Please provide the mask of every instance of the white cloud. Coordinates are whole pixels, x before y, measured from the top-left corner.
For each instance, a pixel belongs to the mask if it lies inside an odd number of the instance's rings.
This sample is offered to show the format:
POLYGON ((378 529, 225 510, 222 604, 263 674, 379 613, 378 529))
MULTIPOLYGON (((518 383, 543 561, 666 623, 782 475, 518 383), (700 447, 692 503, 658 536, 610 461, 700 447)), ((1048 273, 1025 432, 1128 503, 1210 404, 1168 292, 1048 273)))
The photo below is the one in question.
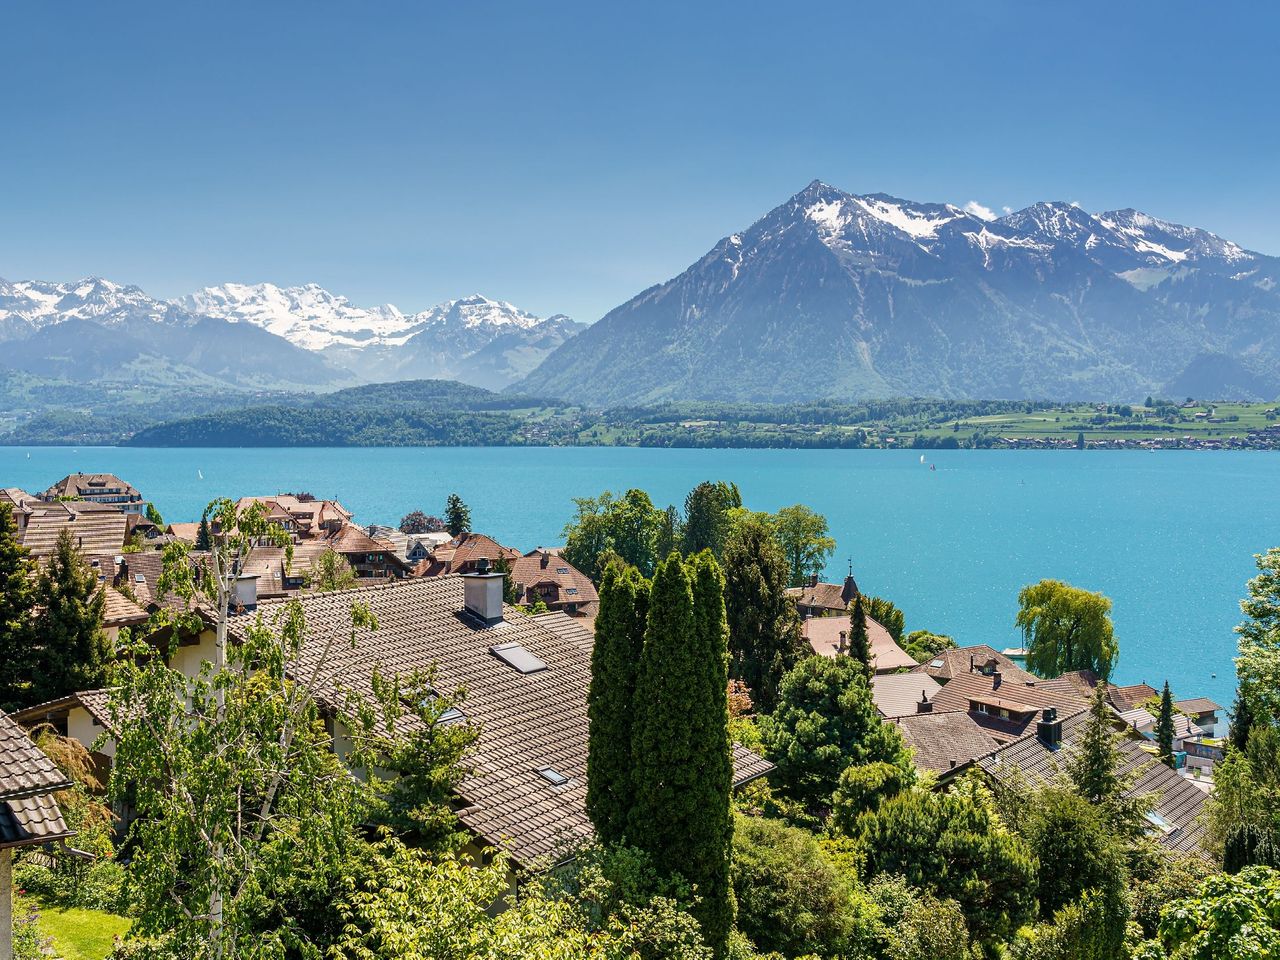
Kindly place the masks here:
POLYGON ((1070 204, 1073 208, 1082 209, 1082 205, 1077 200, 1071 200, 1070 204))
POLYGON ((1001 208, 1006 216, 1014 212, 1012 207, 1006 205, 1001 208))
POLYGON ((997 219, 997 215, 989 208, 971 199, 965 204, 963 209, 967 212, 984 220, 989 221, 997 219))

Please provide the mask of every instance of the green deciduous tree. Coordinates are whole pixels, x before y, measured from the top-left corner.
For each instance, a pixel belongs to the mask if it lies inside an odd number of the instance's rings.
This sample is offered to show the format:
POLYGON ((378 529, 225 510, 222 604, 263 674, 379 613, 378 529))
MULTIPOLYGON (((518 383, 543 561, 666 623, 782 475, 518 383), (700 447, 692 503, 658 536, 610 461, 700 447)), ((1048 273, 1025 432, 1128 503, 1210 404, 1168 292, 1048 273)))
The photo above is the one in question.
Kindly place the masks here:
POLYGON ((1160 926, 1159 938, 1164 954, 1147 953, 1146 957, 1166 956, 1175 960, 1259 960, 1280 955, 1280 914, 1276 906, 1280 901, 1280 873, 1271 868, 1256 866, 1245 869, 1235 876, 1217 875, 1205 880, 1196 898, 1175 902, 1165 910, 1160 926))
POLYGON ((1022 589, 1019 595, 1019 610, 1015 623, 1023 634, 1028 655, 1028 667, 1042 677, 1055 677, 1067 671, 1089 669, 1105 680, 1109 677, 1119 654, 1110 617, 1111 601, 1101 594, 1079 589, 1057 580, 1043 580, 1022 589))
POLYGON ((1162 762, 1171 768, 1175 767, 1175 759, 1173 755, 1173 748, 1175 731, 1173 702, 1169 685, 1167 680, 1163 686, 1158 714, 1155 725, 1155 735, 1159 756, 1162 762))
POLYGON ((53 555, 37 580, 36 599, 39 608, 34 629, 34 677, 40 700, 55 699, 76 691, 102 688, 115 651, 102 626, 105 596, 99 588, 97 576, 76 547, 70 531, 64 528, 58 537, 53 555))
POLYGON ((32 632, 32 614, 35 598, 32 564, 27 551, 18 541, 17 530, 9 504, 0 502, 0 709, 9 710, 34 702, 31 686, 34 675, 31 657, 32 632))
POLYGON ((654 506, 646 492, 631 488, 619 499, 608 490, 593 498, 575 498, 576 515, 564 528, 566 544, 564 555, 570 563, 598 582, 602 575, 608 554, 615 554, 647 577, 652 577, 659 557, 656 551, 659 538, 667 522, 666 514, 654 506))
POLYGON ((471 530, 472 519, 470 509, 457 493, 449 493, 446 503, 444 518, 445 528, 451 536, 456 538, 471 530))
POLYGON ((865 597, 863 601, 864 610, 867 616, 884 626, 896 643, 900 643, 903 639, 905 627, 905 619, 901 610, 889 600, 878 597, 865 597))
POLYGON ((873 658, 867 625, 867 618, 861 594, 854 598, 850 613, 850 628, 847 653, 850 658, 861 666, 869 684, 875 673, 873 658))
POLYGON ((757 519, 751 518, 737 525, 725 549, 726 605, 729 627, 730 671, 732 676, 745 682, 750 689, 755 704, 766 713, 776 705, 778 686, 786 672, 797 662, 803 651, 799 620, 794 605, 785 594, 789 580, 786 562, 781 550, 768 527, 757 519))
POLYGON ((1239 639, 1239 656, 1236 662, 1240 696, 1248 701, 1253 715, 1273 722, 1280 721, 1280 546, 1254 557, 1259 573, 1247 583, 1247 595, 1240 603, 1246 618, 1236 629, 1239 639))
POLYGON ((829 534, 828 522, 824 516, 801 504, 780 509, 773 517, 774 530, 788 563, 791 586, 801 586, 811 575, 820 574, 835 547, 835 540, 829 534))
POLYGON ((690 491, 685 500, 683 533, 684 553, 691 555, 709 549, 719 560, 722 556, 731 525, 731 511, 742 508, 742 499, 737 484, 707 481, 699 484, 690 491))
POLYGON ((903 648, 906 653, 918 662, 924 663, 933 659, 944 650, 956 648, 957 644, 951 636, 936 634, 926 630, 918 630, 907 634, 902 643, 903 648))
POLYGON ((1248 865, 1280 866, 1280 732, 1268 724, 1253 725, 1245 750, 1230 749, 1225 759, 1215 766, 1215 788, 1206 804, 1206 846, 1220 858, 1226 872, 1236 872, 1248 865))
POLYGON ((324 592, 349 589, 358 585, 358 577, 348 561, 334 549, 328 548, 316 558, 307 576, 307 582, 313 590, 324 592))
POLYGON ((910 762, 899 731, 892 725, 882 723, 873 703, 863 667, 846 657, 826 658, 813 656, 804 659, 785 675, 779 689, 779 703, 773 714, 762 722, 767 753, 778 769, 773 778, 780 789, 815 813, 827 810, 843 770, 852 765, 883 761, 906 768, 910 762))
POLYGON ((152 503, 148 502, 145 508, 145 515, 148 521, 155 525, 159 529, 163 530, 165 526, 164 519, 156 507, 152 503))
POLYGON ((643 651, 650 585, 635 568, 613 563, 605 570, 599 591, 599 610, 596 620, 588 704, 589 730, 587 809, 602 844, 619 844, 628 833, 630 809, 633 800, 632 775, 632 723, 636 702, 636 675, 643 651))

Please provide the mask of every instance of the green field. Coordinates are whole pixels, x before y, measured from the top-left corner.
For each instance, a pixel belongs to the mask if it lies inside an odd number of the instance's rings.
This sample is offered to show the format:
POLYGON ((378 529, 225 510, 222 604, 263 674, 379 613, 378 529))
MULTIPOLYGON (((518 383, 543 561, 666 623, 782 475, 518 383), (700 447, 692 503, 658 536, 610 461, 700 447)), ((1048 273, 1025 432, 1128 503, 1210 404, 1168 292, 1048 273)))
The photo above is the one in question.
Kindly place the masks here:
POLYGON ((44 936, 52 938, 55 954, 65 960, 103 960, 111 951, 116 937, 125 935, 132 921, 118 915, 93 910, 41 905, 39 927, 44 936))

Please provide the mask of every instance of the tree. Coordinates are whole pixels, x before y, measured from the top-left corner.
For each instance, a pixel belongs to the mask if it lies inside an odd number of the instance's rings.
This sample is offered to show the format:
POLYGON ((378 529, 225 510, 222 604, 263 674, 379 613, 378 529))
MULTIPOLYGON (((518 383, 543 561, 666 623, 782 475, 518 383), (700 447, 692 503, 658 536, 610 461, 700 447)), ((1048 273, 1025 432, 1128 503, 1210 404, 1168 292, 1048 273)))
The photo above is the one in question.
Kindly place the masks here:
POLYGON ((779 689, 779 703, 773 714, 762 721, 767 753, 778 769, 774 779, 782 790, 814 812, 827 809, 842 773, 848 766, 883 761, 908 769, 909 759, 897 727, 882 723, 872 701, 863 667, 847 657, 827 658, 813 656, 802 660, 785 675, 779 689))
POLYGON ((1098 808, 1112 833, 1120 839, 1132 841, 1145 835, 1149 826, 1144 817, 1149 810, 1153 799, 1151 795, 1128 796, 1127 792, 1132 785, 1134 774, 1122 776, 1119 769, 1124 757, 1118 745, 1125 735, 1114 730, 1111 709, 1107 701, 1106 685, 1099 683, 1090 699, 1089 714, 1072 752, 1065 764, 1067 776, 1077 794, 1098 808))
POLYGON ((729 626, 730 674, 747 684, 757 705, 765 712, 771 711, 776 703, 778 686, 785 674, 800 659, 803 642, 795 606, 787 596, 788 570, 781 548, 766 525, 754 518, 736 525, 724 552, 726 587, 725 601, 729 626))
POLYGON ((1086 446, 1085 439, 1083 432, 1078 432, 1075 444, 1077 450, 1084 450, 1086 446))
POLYGON ((803 505, 799 504, 778 510, 773 521, 775 533, 782 547, 789 566, 791 586, 801 586, 809 577, 820 573, 835 548, 835 541, 830 535, 826 518, 803 505))
POLYGON ((1076 588, 1057 580, 1043 580, 1036 584, 1025 587, 1019 594, 1019 610, 1015 623, 1021 629, 1028 654, 1027 662, 1031 671, 1043 677, 1055 677, 1065 672, 1086 669, 1091 670, 1104 680, 1109 678, 1119 654, 1110 617, 1111 601, 1101 594, 1076 588))
POLYGON ((414 510, 402 517, 398 530, 407 535, 418 535, 426 533, 443 531, 446 529, 444 520, 434 516, 429 516, 420 510, 414 510))
POLYGON ((162 516, 156 507, 152 503, 148 502, 145 508, 145 514, 148 521, 155 525, 159 529, 164 530, 165 524, 162 516))
POLYGON ((322 592, 328 592, 353 588, 358 585, 358 577, 345 557, 331 548, 327 548, 315 559, 306 579, 311 589, 322 592))
POLYGON ((1159 931, 1161 952, 1144 954, 1149 958, 1168 957, 1180 960, 1254 960, 1276 956, 1280 948, 1280 916, 1275 908, 1280 899, 1280 873, 1270 867, 1249 867, 1235 876, 1215 875, 1205 880, 1195 898, 1172 903, 1164 912, 1159 931))
POLYGON ((1214 770, 1215 788, 1205 805, 1206 847, 1218 856, 1227 872, 1236 872, 1248 865, 1280 866, 1280 731, 1268 724, 1254 725, 1244 751, 1232 748, 1214 770))
POLYGON ((911 785, 914 779, 912 771, 898 764, 879 761, 846 767, 841 774, 838 785, 832 797, 831 827, 847 835, 854 835, 857 821, 864 813, 873 812, 885 800, 896 795, 911 785))
POLYGON ((668 505, 663 514, 658 529, 656 541, 655 556, 664 557, 674 550, 680 550, 683 543, 683 523, 678 510, 674 505, 668 505))
POLYGON ((503 602, 513 606, 519 604, 522 598, 520 585, 515 582, 512 575, 511 562, 504 556, 500 556, 494 561, 493 571, 503 574, 503 602))
POLYGON ((867 615, 864 610, 862 597, 859 593, 855 598, 851 607, 848 655, 861 666, 869 684, 875 672, 867 625, 867 615))
POLYGON ((891 601, 878 597, 863 598, 865 614, 884 627, 896 643, 902 642, 905 627, 905 620, 902 611, 891 601))
POLYGON ((469 507, 465 504, 457 493, 450 493, 447 498, 444 517, 445 528, 452 537, 456 538, 471 530, 471 513, 469 507))
POLYGON ((930 661, 943 651, 957 647, 956 642, 951 636, 936 634, 926 630, 917 630, 907 634, 903 641, 903 648, 906 653, 918 662, 922 663, 930 661))
POLYGON ((650 594, 645 641, 637 675, 633 717, 632 790, 629 837, 658 864, 694 883, 701 899, 695 912, 707 941, 717 956, 723 956, 732 916, 728 887, 732 822, 728 813, 732 774, 728 736, 727 685, 727 631, 724 618, 723 579, 713 558, 704 553, 688 565, 674 552, 658 565, 650 594))
POLYGON ((633 797, 632 778, 632 726, 637 670, 642 655, 650 585, 635 568, 614 563, 605 570, 599 591, 599 604, 591 662, 591 679, 588 695, 589 739, 586 808, 602 844, 621 843, 628 833, 628 820, 633 797))
POLYGON ((1155 736, 1158 749, 1158 755, 1162 762, 1171 768, 1175 768, 1175 760, 1173 754, 1173 747, 1175 731, 1173 702, 1169 685, 1166 680, 1162 691, 1159 711, 1155 726, 1155 736))
POLYGON ((31 686, 35 675, 30 657, 32 642, 32 613, 35 601, 32 564, 27 550, 18 542, 17 531, 9 504, 0 502, 0 709, 8 711, 34 702, 31 686))
POLYGON ((963 914, 954 900, 938 898, 910 886, 903 878, 881 875, 868 886, 868 895, 876 910, 882 930, 878 938, 880 952, 874 954, 888 960, 972 960, 968 928, 963 914))
POLYGON ((1235 702, 1230 713, 1229 736, 1231 744, 1238 750, 1243 751, 1246 747, 1254 721, 1249 699, 1238 689, 1235 702))
POLYGON ((105 687, 107 670, 114 656, 114 649, 103 628, 105 596, 91 567, 77 549, 69 530, 65 528, 59 534, 52 557, 38 579, 36 589, 37 614, 34 631, 34 678, 40 700, 53 700, 81 690, 105 687))
POLYGON ((566 544, 564 556, 574 566, 598 582, 602 576, 608 555, 615 554, 626 563, 636 567, 645 577, 652 577, 659 556, 655 550, 669 517, 654 506, 647 493, 642 490, 630 489, 619 499, 607 490, 595 498, 575 498, 576 516, 563 528, 566 544))
POLYGON ((710 550, 719 560, 722 556, 731 525, 731 511, 742 507, 741 494, 736 484, 722 482, 702 482, 690 491, 685 500, 685 517, 683 529, 684 552, 689 556, 704 550, 710 550))
POLYGON ((212 547, 212 534, 207 514, 202 516, 198 526, 195 544, 195 549, 199 551, 209 551, 212 547))
POLYGON ((1273 722, 1280 721, 1280 548, 1272 548, 1264 554, 1254 555, 1259 574, 1247 583, 1247 595, 1240 604, 1246 619, 1235 628, 1239 638, 1239 656, 1236 661, 1240 696, 1248 701, 1253 716, 1273 722))

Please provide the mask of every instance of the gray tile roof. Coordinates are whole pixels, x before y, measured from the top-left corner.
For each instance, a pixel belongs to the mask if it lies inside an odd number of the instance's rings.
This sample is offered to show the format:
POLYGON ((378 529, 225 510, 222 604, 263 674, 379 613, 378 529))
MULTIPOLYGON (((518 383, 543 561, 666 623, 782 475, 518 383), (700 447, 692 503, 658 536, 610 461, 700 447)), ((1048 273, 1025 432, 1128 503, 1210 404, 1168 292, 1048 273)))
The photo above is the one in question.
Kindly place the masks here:
POLYGON ((594 633, 588 622, 582 618, 572 617, 560 611, 553 611, 531 617, 537 622, 553 630, 577 646, 589 657, 594 647, 594 633))
POLYGON ((4 713, 0 711, 0 847, 27 845, 70 835, 56 803, 50 795, 57 790, 69 787, 70 783, 54 763, 37 747, 24 730, 4 713))
POLYGON ((968 763, 975 758, 991 752, 998 742, 964 712, 926 713, 904 716, 895 721, 907 745, 912 748, 914 764, 919 768, 941 774, 968 763))
POLYGON ((929 675, 914 673, 877 675, 871 681, 872 699, 881 716, 888 718, 904 717, 917 714, 922 697, 931 701, 942 687, 929 675))
POLYGON ((63 819, 58 805, 52 796, 42 794, 0 802, 0 848, 37 844, 70 836, 72 832, 63 819))
POLYGON ((913 672, 927 673, 941 683, 945 683, 953 677, 971 672, 971 663, 977 668, 981 668, 987 661, 994 660, 1002 671, 1009 677, 1017 676, 1020 681, 1032 676, 999 651, 986 644, 980 644, 944 650, 913 668, 913 672))
MULTIPOLYGON (((339 592, 304 595, 296 598, 305 611, 308 633, 299 670, 314 664, 328 639, 337 641, 336 681, 367 696, 374 667, 389 675, 436 665, 439 689, 467 688, 461 712, 481 728, 469 775, 461 786, 461 821, 489 842, 507 847, 516 861, 525 865, 557 861, 568 847, 592 834, 585 808, 588 725, 586 704, 591 658, 580 637, 557 628, 562 622, 525 616, 513 608, 504 608, 504 621, 490 628, 463 610, 463 577, 447 576, 408 580, 339 592), (521 674, 490 652, 493 646, 516 641, 547 665, 546 670, 521 674), (349 643, 349 611, 353 599, 365 603, 378 620, 379 630, 361 636, 353 650, 349 643), (551 766, 569 781, 555 787, 537 772, 551 766)), ((741 783, 767 772, 771 765, 746 751, 735 750, 735 781, 741 783)), ((286 601, 265 599, 256 608, 268 624, 286 601)))

